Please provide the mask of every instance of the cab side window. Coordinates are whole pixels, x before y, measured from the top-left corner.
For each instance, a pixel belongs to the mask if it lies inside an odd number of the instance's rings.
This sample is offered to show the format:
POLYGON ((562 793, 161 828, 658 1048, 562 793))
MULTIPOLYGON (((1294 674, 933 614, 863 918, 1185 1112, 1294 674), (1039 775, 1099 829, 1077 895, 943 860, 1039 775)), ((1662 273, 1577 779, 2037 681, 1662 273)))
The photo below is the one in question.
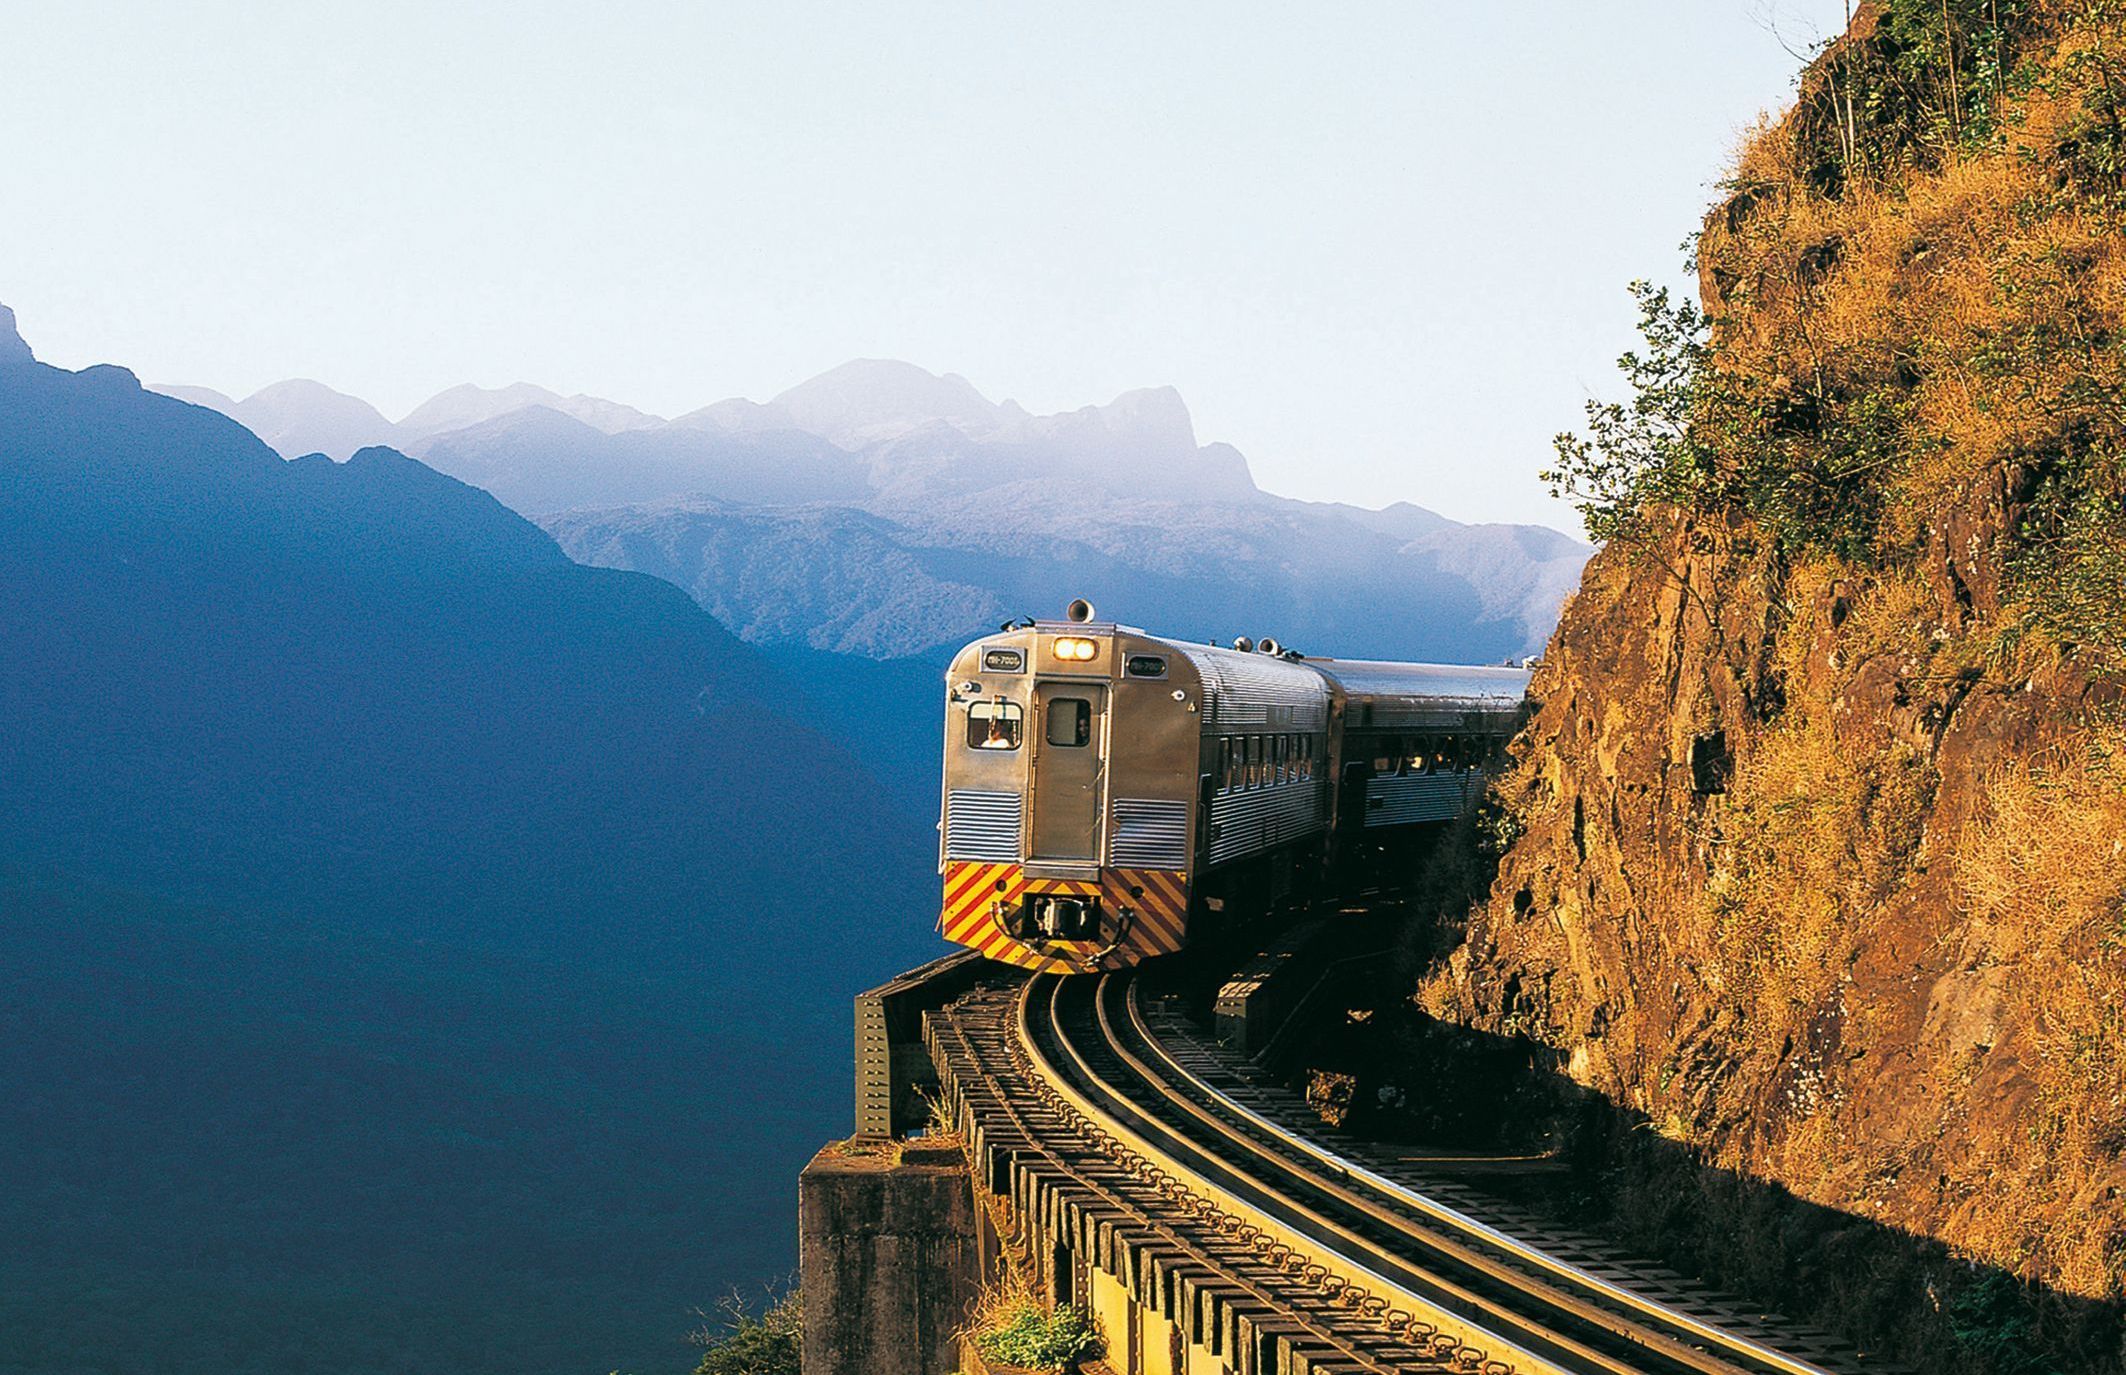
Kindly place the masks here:
POLYGON ((1023 708, 1006 700, 972 702, 968 707, 967 742, 971 749, 1014 751, 1020 747, 1023 731, 1023 708))

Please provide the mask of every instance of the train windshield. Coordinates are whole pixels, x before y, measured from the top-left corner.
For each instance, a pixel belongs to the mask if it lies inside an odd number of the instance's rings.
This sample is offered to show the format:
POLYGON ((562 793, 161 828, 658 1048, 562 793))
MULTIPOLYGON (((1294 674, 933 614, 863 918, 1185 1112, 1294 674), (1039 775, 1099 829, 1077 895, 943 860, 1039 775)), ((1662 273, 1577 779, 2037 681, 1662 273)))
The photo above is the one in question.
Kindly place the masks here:
POLYGON ((967 741, 970 748, 993 750, 1015 750, 1019 748, 1023 732, 1023 708, 1006 700, 972 702, 968 708, 967 741))

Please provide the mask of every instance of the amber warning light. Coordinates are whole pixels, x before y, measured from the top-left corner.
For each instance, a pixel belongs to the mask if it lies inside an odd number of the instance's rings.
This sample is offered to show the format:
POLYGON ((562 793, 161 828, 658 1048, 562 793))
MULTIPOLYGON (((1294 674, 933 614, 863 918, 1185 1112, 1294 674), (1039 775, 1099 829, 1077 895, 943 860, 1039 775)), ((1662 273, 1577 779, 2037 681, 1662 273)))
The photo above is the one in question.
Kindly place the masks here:
POLYGON ((1061 637, 1055 641, 1053 651, 1056 658, 1063 661, 1088 662, 1097 656, 1097 642, 1091 639, 1075 637, 1061 637))

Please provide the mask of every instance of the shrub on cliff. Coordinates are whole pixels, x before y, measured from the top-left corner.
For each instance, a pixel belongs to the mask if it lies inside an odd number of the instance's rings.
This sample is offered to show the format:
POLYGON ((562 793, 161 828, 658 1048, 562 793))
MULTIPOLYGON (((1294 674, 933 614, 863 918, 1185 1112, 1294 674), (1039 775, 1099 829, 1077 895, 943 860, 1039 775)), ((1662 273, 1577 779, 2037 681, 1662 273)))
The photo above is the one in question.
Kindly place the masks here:
POLYGON ((1064 1371, 1095 1350, 1100 1340, 1088 1314, 1073 1305, 1062 1305, 1048 1311, 1030 1297, 1021 1295, 1006 1300, 980 1316, 974 1342, 980 1353, 990 1360, 1017 1367, 1048 1371, 1064 1371))
POLYGON ((2075 649, 2126 653, 2126 4, 2112 0, 1889 0, 1824 51, 1786 122, 1755 137, 1698 244, 1703 309, 1636 285, 1646 347, 1623 358, 1631 400, 1591 404, 1586 434, 1560 436, 1552 490, 1573 500, 1599 539, 1642 543, 1665 516, 1744 517, 1783 554, 1825 552, 1870 567, 1910 566, 1925 552, 1947 509, 1990 480, 2007 486, 2009 582, 2024 623, 2075 649))
POLYGON ((695 1337, 707 1348, 695 1375, 800 1375, 803 1317, 801 1292, 794 1287, 770 1303, 757 1316, 742 1296, 734 1293, 718 1304, 722 1319, 720 1331, 705 1328, 695 1337))

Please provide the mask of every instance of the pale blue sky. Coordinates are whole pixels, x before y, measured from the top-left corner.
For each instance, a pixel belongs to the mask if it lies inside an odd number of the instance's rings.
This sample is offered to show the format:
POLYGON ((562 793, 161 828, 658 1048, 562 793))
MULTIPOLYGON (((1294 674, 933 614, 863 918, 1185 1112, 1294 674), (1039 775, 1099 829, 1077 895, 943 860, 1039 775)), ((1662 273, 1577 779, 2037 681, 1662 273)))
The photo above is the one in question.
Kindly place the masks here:
MULTIPOLYGON (((1204 438, 1236 443, 1272 491, 1374 504, 1411 499, 1459 518, 1569 521, 1533 477, 1632 332, 1628 279, 1680 275, 1680 249, 1750 121, 1789 98, 1796 62, 1763 23, 1769 0, 1546 0, 1504 4, 708 4, 312 5, 0 3, 0 294, 48 362, 120 361, 150 380, 204 383, 240 396, 278 378, 305 375, 368 398, 394 418, 445 385, 529 380, 674 414, 731 394, 762 398, 852 356, 902 357, 1046 412, 1165 382, 1181 388, 1204 438)), ((1838 26, 1841 0, 1777 0, 1778 29, 1797 47, 1838 26)))

